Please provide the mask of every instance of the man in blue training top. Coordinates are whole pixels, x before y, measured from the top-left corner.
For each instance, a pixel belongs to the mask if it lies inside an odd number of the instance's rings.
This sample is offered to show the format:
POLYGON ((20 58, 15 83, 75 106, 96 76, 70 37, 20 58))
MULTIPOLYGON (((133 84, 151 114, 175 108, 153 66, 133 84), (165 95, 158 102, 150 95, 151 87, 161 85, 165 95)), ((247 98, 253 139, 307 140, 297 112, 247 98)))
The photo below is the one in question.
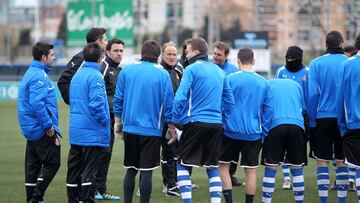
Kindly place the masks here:
POLYGON ((222 69, 223 69, 227 76, 228 75, 231 73, 238 71, 238 67, 237 67, 233 64, 231 64, 228 60, 230 49, 229 45, 224 42, 217 42, 214 44, 213 57, 213 62, 217 65, 222 69))
MULTIPOLYGON (((308 87, 307 77, 308 77, 309 68, 303 65, 303 51, 300 47, 296 46, 290 46, 287 50, 285 58, 286 62, 286 65, 278 69, 276 74, 276 78, 286 78, 291 79, 297 82, 301 85, 303 91, 303 95, 304 101, 307 101, 308 87)), ((284 177, 284 183, 282 187, 284 189, 291 189, 290 166, 282 164, 282 168, 284 177)), ((306 110, 305 108, 303 112, 304 117, 305 131, 308 135, 309 124, 306 110)), ((286 154, 285 157, 286 159, 286 154)))
POLYGON ((225 73, 217 66, 208 60, 208 44, 203 38, 197 37, 191 40, 187 47, 187 56, 190 65, 185 70, 173 103, 173 122, 185 125, 178 144, 178 153, 177 176, 178 184, 183 202, 187 203, 192 202, 191 185, 189 171, 193 166, 197 167, 204 166, 207 170, 208 177, 210 182, 209 190, 212 203, 221 201, 221 182, 218 169, 218 163, 221 147, 221 132, 222 122, 228 115, 230 109, 234 103, 234 99, 230 89, 225 79, 225 73))
POLYGON ((231 110, 231 114, 224 124, 224 135, 222 141, 221 155, 219 161, 220 165, 219 167, 223 190, 223 193, 226 203, 232 203, 232 187, 231 174, 229 173, 230 163, 237 163, 238 161, 239 153, 241 153, 241 159, 240 166, 245 169, 246 179, 246 192, 245 203, 252 203, 256 192, 256 169, 258 166, 258 158, 262 146, 261 135, 262 133, 260 112, 263 107, 264 100, 267 89, 267 81, 262 77, 254 72, 253 72, 252 68, 255 62, 253 51, 249 48, 245 47, 240 49, 238 53, 238 64, 241 70, 226 77, 235 99, 235 104, 231 110))
POLYGON ((44 193, 60 167, 60 144, 57 135, 62 136, 58 127, 58 108, 54 86, 48 75, 54 63, 55 55, 52 45, 46 43, 38 42, 32 48, 33 61, 27 70, 21 81, 18 98, 18 116, 21 132, 27 140, 25 159, 25 176, 26 202, 43 202, 44 193))
POLYGON ((84 62, 82 67, 76 72, 71 81, 70 86, 70 121, 69 138, 70 148, 68 157, 67 186, 68 203, 83 202, 95 202, 95 179, 100 166, 102 166, 100 161, 102 156, 110 142, 110 116, 105 84, 100 69, 100 63, 103 55, 103 51, 99 45, 95 43, 89 43, 83 48, 84 62))
POLYGON ((148 40, 144 42, 141 51, 141 61, 124 67, 121 71, 116 86, 115 96, 113 101, 115 117, 114 131, 117 136, 124 130, 124 166, 127 170, 124 179, 124 203, 131 203, 135 185, 135 178, 138 171, 140 171, 141 178, 140 183, 140 201, 145 203, 150 201, 152 186, 152 172, 160 165, 160 151, 163 123, 166 122, 174 135, 175 131, 175 126, 171 124, 172 116, 171 116, 173 96, 173 91, 169 74, 161 65, 157 64, 161 51, 159 43, 153 40, 148 40), (123 124, 123 129, 120 128, 123 124))
POLYGON ((304 125, 302 112, 305 106, 302 89, 298 83, 289 79, 273 79, 268 81, 269 85, 264 104, 262 120, 263 132, 265 136, 262 153, 262 163, 265 167, 262 191, 262 203, 270 203, 275 187, 275 176, 277 171, 277 167, 282 162, 287 165, 290 165, 290 170, 293 177, 293 191, 296 203, 301 203, 304 199, 304 187, 303 166, 307 164, 306 147, 306 137, 304 129, 304 125), (284 161, 285 152, 287 157, 284 161))
POLYGON ((328 165, 333 159, 333 151, 334 151, 337 169, 336 170, 336 180, 338 200, 339 203, 344 202, 346 198, 348 185, 348 168, 344 162, 343 145, 339 130, 337 123, 336 106, 336 97, 337 81, 339 76, 340 64, 348 58, 343 53, 343 36, 337 31, 332 31, 327 34, 326 39, 327 53, 311 61, 310 64, 308 80, 308 104, 307 108, 309 116, 311 132, 310 138, 311 156, 317 160, 317 177, 318 189, 321 203, 328 202, 328 191, 330 182, 328 165))
MULTIPOLYGON (((230 53, 230 48, 228 44, 224 42, 218 41, 219 42, 215 42, 213 52, 213 62, 217 65, 224 71, 226 75, 228 75, 239 70, 238 67, 237 67, 228 61, 229 51, 230 53)), ((237 167, 237 163, 239 158, 234 158, 235 159, 234 161, 236 162, 231 162, 230 164, 230 168, 229 170, 231 177, 232 186, 240 186, 240 187, 245 185, 245 183, 241 182, 237 179, 235 175, 237 167)))
MULTIPOLYGON (((336 105, 338 124, 343 140, 343 147, 344 151, 345 163, 351 166, 356 168, 356 187, 359 203, 360 201, 360 152, 359 148, 360 144, 360 106, 359 102, 360 98, 360 69, 359 71, 360 63, 360 52, 358 50, 357 54, 352 57, 341 65, 340 70, 337 90, 336 101, 336 105)), ((360 51, 360 32, 356 39, 355 46, 360 51)))

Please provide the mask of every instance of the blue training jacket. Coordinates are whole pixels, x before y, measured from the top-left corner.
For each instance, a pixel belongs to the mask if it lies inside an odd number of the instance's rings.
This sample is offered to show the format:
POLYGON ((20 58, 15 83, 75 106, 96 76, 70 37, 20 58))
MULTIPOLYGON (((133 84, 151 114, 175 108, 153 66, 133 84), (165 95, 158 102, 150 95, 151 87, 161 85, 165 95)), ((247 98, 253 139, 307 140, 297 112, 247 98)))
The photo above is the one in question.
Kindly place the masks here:
MULTIPOLYGON (((308 77, 309 69, 307 66, 303 65, 303 67, 299 70, 296 72, 292 72, 285 68, 287 67, 283 66, 277 70, 276 77, 277 78, 281 79, 284 78, 292 79, 297 82, 301 85, 303 91, 303 95, 305 103, 305 105, 308 99, 308 77)), ((307 109, 304 109, 304 112, 302 113, 306 114, 307 113, 307 109)))
POLYGON ((146 136, 161 136, 164 122, 171 123, 171 112, 173 97, 173 91, 170 76, 169 74, 162 66, 155 63, 145 61, 141 61, 124 67, 120 73, 119 78, 117 82, 115 96, 113 101, 114 105, 114 110, 115 116, 123 119, 123 131, 128 133, 146 136))
POLYGON ((49 68, 43 63, 37 60, 33 60, 22 79, 20 85, 18 100, 18 119, 20 126, 21 132, 27 140, 32 141, 38 140, 45 135, 45 132, 51 128, 55 128, 54 129, 60 137, 61 133, 58 127, 58 109, 54 85, 49 78, 48 73, 51 69, 49 68))
POLYGON ((224 118, 225 121, 230 112, 230 109, 234 103, 234 99, 230 88, 225 79, 225 72, 213 63, 206 60, 198 60, 187 67, 184 72, 180 85, 176 93, 173 104, 173 119, 174 123, 186 124, 190 122, 201 122, 222 124, 224 118))
POLYGON ((336 105, 337 103, 337 117, 340 131, 342 136, 344 136, 347 130, 356 129, 360 129, 360 68, 360 55, 355 55, 348 60, 343 63, 340 69, 339 79, 338 83, 336 105))
POLYGON ((247 140, 252 141, 257 140, 261 138, 262 131, 261 122, 261 111, 263 106, 266 93, 268 85, 266 80, 261 76, 253 72, 245 71, 238 71, 238 72, 230 74, 227 78, 230 87, 232 91, 233 95, 235 99, 235 105, 231 108, 231 112, 225 124, 224 134, 229 137, 233 139, 247 140))
POLYGON ((293 80, 289 79, 272 79, 268 81, 269 86, 266 95, 264 104, 262 120, 263 128, 263 133, 266 137, 269 131, 273 128, 279 125, 285 124, 289 124, 296 125, 304 129, 303 117, 302 112, 305 105, 303 98, 303 94, 301 86, 293 80), (286 94, 283 93, 286 92, 286 94))
POLYGON ((336 83, 338 79, 339 75, 340 64, 344 61, 348 59, 344 54, 327 54, 319 57, 311 61, 309 70, 308 81, 309 88, 308 89, 308 99, 307 103, 310 125, 310 127, 316 127, 316 119, 321 118, 336 118, 336 91, 337 87, 336 83))
POLYGON ((109 146, 110 140, 110 118, 109 107, 106 92, 105 84, 101 73, 100 72, 100 64, 93 62, 85 62, 81 68, 76 72, 71 81, 70 86, 70 123, 69 140, 70 144, 82 146, 94 146, 105 147, 109 146))
POLYGON ((224 71, 226 75, 228 75, 235 72, 239 71, 239 68, 233 64, 231 63, 227 60, 226 60, 224 64, 215 64, 217 65, 224 71))

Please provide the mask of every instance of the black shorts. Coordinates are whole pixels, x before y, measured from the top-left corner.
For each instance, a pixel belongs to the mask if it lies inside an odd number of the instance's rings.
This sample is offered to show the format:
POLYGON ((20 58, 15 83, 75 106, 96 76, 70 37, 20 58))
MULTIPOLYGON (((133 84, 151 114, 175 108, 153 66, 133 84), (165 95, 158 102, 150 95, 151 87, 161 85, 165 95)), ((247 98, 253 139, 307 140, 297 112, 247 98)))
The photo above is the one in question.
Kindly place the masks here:
POLYGON ((137 170, 152 170, 156 168, 160 165, 160 155, 161 137, 155 136, 146 136, 133 134, 124 132, 124 168, 133 168, 137 170))
POLYGON ((343 147, 344 151, 345 163, 355 167, 360 168, 360 147, 359 149, 360 143, 360 129, 355 129, 357 130, 349 130, 345 135, 343 138, 343 147))
POLYGON ((188 166, 193 166, 197 167, 201 166, 208 167, 217 167, 220 154, 221 150, 221 142, 222 136, 221 129, 221 124, 216 124, 197 122, 193 122, 185 125, 180 139, 178 143, 178 148, 177 148, 179 159, 178 157, 178 162, 183 165, 188 166))
POLYGON ((253 141, 242 140, 234 139, 228 137, 224 135, 222 140, 221 153, 219 161, 221 163, 228 163, 232 162, 237 164, 239 158, 239 154, 241 153, 241 157, 240 166, 244 168, 257 168, 259 164, 258 157, 259 159, 259 155, 262 145, 261 139, 253 141))
POLYGON ((310 147, 311 152, 310 157, 314 158, 318 160, 326 161, 330 161, 334 159, 338 161, 344 160, 343 148, 342 139, 338 127, 337 118, 323 118, 321 119, 317 119, 317 124, 315 129, 314 127, 312 134, 310 138, 310 147), (335 158, 333 155, 334 152, 335 158))
POLYGON ((304 130, 300 127, 296 125, 287 124, 283 124, 275 127, 269 131, 269 135, 265 139, 263 145, 261 165, 272 165, 277 166, 284 161, 285 165, 302 166, 307 164, 306 147, 306 139, 304 130), (284 160, 285 153, 287 158, 284 160))

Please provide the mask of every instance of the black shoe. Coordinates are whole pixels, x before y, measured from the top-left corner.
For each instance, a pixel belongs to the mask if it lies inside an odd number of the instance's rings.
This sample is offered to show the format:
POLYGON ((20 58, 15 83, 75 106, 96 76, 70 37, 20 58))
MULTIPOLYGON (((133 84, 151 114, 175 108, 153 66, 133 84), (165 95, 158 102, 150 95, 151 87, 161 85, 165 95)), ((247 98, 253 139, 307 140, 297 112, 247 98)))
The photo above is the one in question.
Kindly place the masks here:
POLYGON ((354 182, 353 181, 349 181, 349 186, 348 190, 351 191, 356 191, 356 186, 354 182))
POLYGON ((240 182, 235 176, 231 176, 232 187, 233 186, 237 187, 241 187, 245 186, 245 183, 244 182, 240 182))
POLYGON ((180 196, 180 192, 178 187, 177 186, 173 186, 175 187, 169 188, 167 189, 166 196, 180 196))

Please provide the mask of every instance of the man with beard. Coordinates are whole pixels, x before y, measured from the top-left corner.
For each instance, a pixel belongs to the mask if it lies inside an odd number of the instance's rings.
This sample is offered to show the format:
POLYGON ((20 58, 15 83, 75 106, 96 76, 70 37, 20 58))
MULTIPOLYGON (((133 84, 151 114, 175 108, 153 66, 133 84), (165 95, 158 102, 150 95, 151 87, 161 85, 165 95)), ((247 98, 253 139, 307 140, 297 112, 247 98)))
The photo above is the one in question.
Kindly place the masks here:
POLYGON ((112 154, 113 147, 114 141, 114 133, 113 128, 114 124, 113 101, 113 96, 114 98, 116 84, 120 70, 121 69, 119 65, 122 60, 125 42, 122 40, 114 38, 109 41, 106 47, 106 55, 104 59, 101 64, 101 72, 104 78, 108 100, 110 113, 110 143, 109 147, 105 150, 102 158, 101 159, 101 166, 96 177, 96 185, 97 189, 96 200, 120 200, 120 196, 114 196, 107 192, 106 183, 109 166, 112 154))

